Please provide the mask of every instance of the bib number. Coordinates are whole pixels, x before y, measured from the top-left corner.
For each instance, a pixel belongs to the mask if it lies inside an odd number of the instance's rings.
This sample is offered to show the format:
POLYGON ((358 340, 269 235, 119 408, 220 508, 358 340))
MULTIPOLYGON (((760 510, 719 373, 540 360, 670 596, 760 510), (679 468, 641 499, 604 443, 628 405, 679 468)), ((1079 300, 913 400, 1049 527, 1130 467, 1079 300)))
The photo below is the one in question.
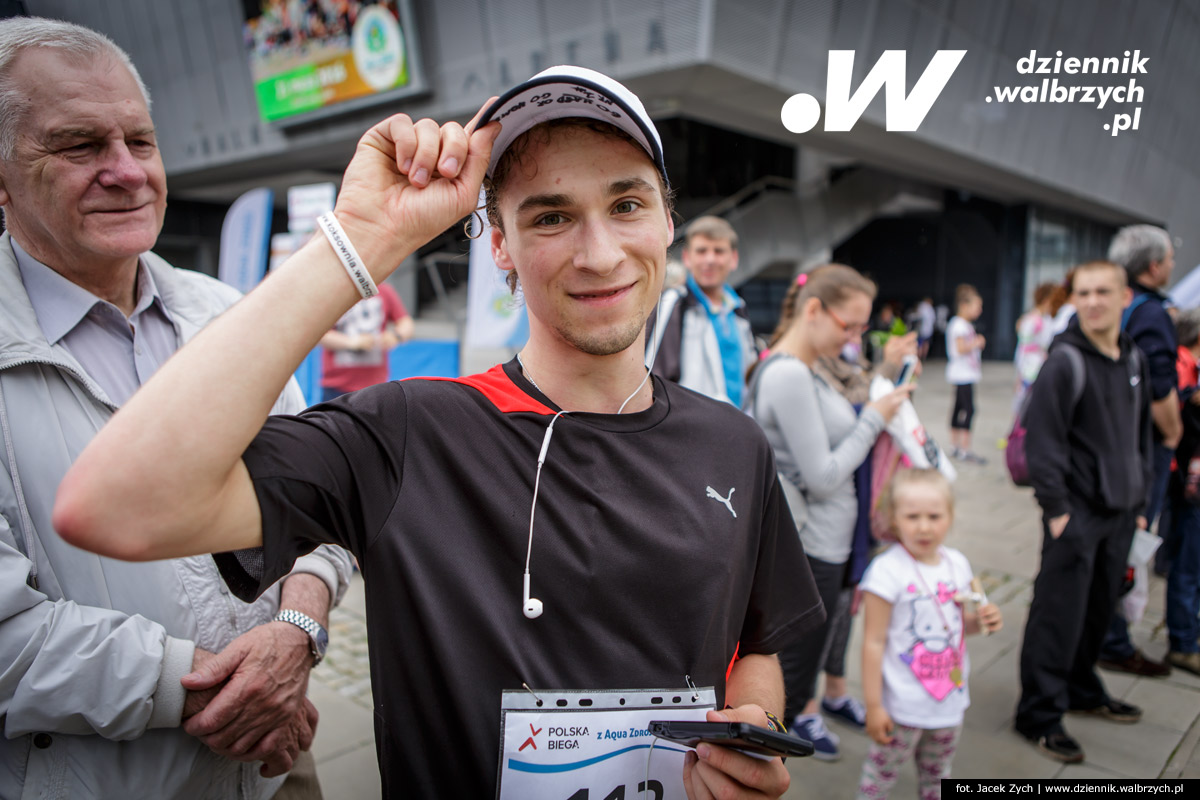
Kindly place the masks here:
POLYGON ((562 800, 680 800, 686 796, 682 783, 683 759, 689 749, 677 743, 657 739, 648 731, 650 720, 665 719, 702 721, 715 704, 715 691, 710 687, 697 689, 616 691, 539 691, 537 697, 524 690, 505 692, 502 699, 502 757, 497 797, 501 800, 536 797, 562 800))

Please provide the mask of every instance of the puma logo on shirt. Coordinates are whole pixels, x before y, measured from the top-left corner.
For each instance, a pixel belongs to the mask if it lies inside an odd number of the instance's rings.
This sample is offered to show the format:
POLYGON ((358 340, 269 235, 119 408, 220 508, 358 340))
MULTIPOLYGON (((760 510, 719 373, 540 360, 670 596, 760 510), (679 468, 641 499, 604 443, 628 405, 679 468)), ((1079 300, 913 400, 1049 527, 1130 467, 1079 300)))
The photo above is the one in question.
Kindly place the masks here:
POLYGON ((733 508, 731 502, 732 495, 736 488, 731 488, 727 497, 723 497, 714 489, 710 486, 706 486, 706 493, 708 497, 717 500, 726 506, 733 518, 737 518, 737 513, 733 508))

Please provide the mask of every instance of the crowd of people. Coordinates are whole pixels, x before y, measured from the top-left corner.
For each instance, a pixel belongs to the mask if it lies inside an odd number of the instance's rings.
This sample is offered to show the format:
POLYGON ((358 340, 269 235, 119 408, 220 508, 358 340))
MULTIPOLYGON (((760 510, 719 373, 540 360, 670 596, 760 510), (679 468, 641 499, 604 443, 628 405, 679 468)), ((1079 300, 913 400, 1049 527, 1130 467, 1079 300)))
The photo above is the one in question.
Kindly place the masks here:
MULTIPOLYGON (((909 371, 930 348, 937 314, 926 298, 911 333, 897 315, 876 322, 878 358, 863 353, 877 286, 852 267, 831 263, 799 275, 786 294, 777 328, 760 352, 729 275, 738 267, 738 235, 725 220, 705 216, 688 225, 682 252, 685 282, 662 293, 674 198, 655 124, 629 89, 593 70, 557 66, 487 102, 467 126, 391 116, 364 134, 319 234, 246 297, 151 254, 165 212, 166 182, 144 85, 129 58, 107 38, 75 25, 28 18, 0 21, 0 282, 0 409, 6 456, 0 463, 0 623, 3 796, 64 788, 68 797, 320 798, 309 750, 318 718, 304 690, 328 643, 327 616, 350 580, 352 553, 365 579, 377 751, 385 796, 506 796, 503 767, 520 751, 501 729, 502 698, 515 691, 709 689, 705 719, 793 731, 827 761, 841 755, 828 716, 871 737, 857 796, 886 798, 905 763, 914 762, 922 798, 939 797, 969 704, 967 636, 1004 625, 961 552, 945 545, 956 511, 950 468, 888 436, 889 421, 911 409, 909 371), (523 290, 530 338, 513 360, 464 379, 378 382, 388 348, 411 336, 411 317, 381 283, 410 253, 475 210, 483 186, 495 263, 523 290), (331 366, 323 402, 303 411, 291 372, 319 342, 331 366), (862 699, 850 693, 846 660, 862 659, 862 699), (849 652, 850 630, 862 605, 862 653, 849 652), (531 100, 547 93, 572 99, 544 107, 531 100)), ((1052 287, 1019 323, 1018 365, 1034 494, 1044 513, 1042 561, 1022 645, 1017 731, 1059 761, 1082 761, 1082 748, 1061 725, 1067 709, 1134 723, 1141 711, 1106 694, 1096 662, 1148 675, 1167 670, 1132 647, 1117 605, 1134 527, 1149 528, 1170 499, 1170 663, 1198 673, 1200 402, 1195 392, 1200 318, 1188 311, 1172 323, 1163 294, 1174 260, 1166 232, 1138 225, 1118 233, 1108 260, 1079 265, 1066 288, 1076 319, 1052 340, 1053 317, 1068 298, 1052 287)), ((984 307, 978 290, 961 285, 945 330, 946 380, 955 387, 950 456, 971 467, 985 463, 970 444, 984 338, 974 327, 984 307)), ((791 780, 782 761, 700 743, 671 778, 690 798, 782 796, 791 780)))

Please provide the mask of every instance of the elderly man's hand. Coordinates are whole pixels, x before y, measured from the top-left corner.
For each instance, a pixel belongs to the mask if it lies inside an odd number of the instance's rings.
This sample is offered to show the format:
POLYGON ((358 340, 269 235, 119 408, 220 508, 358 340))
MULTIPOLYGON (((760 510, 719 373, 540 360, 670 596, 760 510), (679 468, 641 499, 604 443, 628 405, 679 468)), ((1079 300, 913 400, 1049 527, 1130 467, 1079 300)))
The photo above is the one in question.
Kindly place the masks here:
POLYGON ((308 635, 297 626, 284 622, 271 622, 256 627, 234 640, 222 652, 193 662, 195 671, 181 679, 183 686, 191 692, 205 692, 219 686, 219 692, 197 713, 188 717, 183 726, 186 732, 198 738, 216 753, 242 761, 263 760, 269 753, 287 747, 287 741, 303 739, 303 730, 295 730, 298 714, 303 715, 307 687, 312 661, 308 635))
POLYGON ((455 121, 441 125, 430 119, 413 120, 405 114, 397 114, 375 125, 360 139, 354 156, 345 173, 334 211, 352 242, 367 263, 399 264, 403 258, 476 209, 480 190, 500 124, 495 121, 476 131, 476 122, 490 103, 490 99, 465 128, 455 121))
MULTIPOLYGON (((753 757, 729 748, 703 743, 685 757, 683 780, 688 800, 712 800, 716 798, 776 798, 782 796, 789 786, 790 776, 779 757, 766 760, 753 757)), ((767 718, 762 708, 756 705, 746 705, 738 708, 707 712, 707 720, 711 722, 745 722, 762 727, 767 725, 767 718)))
POLYGON ((285 726, 270 733, 253 749, 253 753, 262 753, 253 758, 242 758, 237 760, 260 760, 264 762, 259 772, 262 776, 268 778, 278 776, 290 771, 299 752, 310 750, 319 716, 317 710, 309 700, 305 699, 303 706, 285 726))

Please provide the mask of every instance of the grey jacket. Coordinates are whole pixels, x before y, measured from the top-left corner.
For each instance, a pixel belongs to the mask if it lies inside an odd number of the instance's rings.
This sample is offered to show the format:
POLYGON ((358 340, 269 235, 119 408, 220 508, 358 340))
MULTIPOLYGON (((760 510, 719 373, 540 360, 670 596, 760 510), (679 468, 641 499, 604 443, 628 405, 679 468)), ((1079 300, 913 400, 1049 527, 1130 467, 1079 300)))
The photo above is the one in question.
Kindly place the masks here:
MULTIPOLYGON (((70 353, 46 341, 22 283, 7 232, 0 239, 0 533, 0 777, 0 798, 269 798, 283 779, 261 779, 258 764, 241 764, 216 755, 179 727, 185 694, 178 681, 190 671, 195 646, 218 652, 237 636, 273 618, 279 603, 278 586, 250 605, 231 596, 209 556, 132 564, 93 555, 66 544, 51 527, 51 512, 58 484, 72 462, 116 409, 70 353)), ((175 323, 180 345, 240 297, 236 290, 198 273, 176 269, 151 253, 143 256, 175 323)), ((341 549, 325 547, 298 561, 295 570, 323 578, 337 601, 346 588, 351 572, 349 556, 341 549)), ((274 412, 298 412, 305 403, 294 381, 275 404, 274 412)))
POLYGON ((753 379, 756 395, 746 408, 763 429, 771 445, 805 552, 811 558, 833 564, 844 564, 850 557, 858 506, 853 474, 868 456, 885 423, 883 417, 872 407, 857 416, 850 402, 798 358, 777 355, 760 365, 753 379), (797 504, 797 492, 803 500, 797 504))

